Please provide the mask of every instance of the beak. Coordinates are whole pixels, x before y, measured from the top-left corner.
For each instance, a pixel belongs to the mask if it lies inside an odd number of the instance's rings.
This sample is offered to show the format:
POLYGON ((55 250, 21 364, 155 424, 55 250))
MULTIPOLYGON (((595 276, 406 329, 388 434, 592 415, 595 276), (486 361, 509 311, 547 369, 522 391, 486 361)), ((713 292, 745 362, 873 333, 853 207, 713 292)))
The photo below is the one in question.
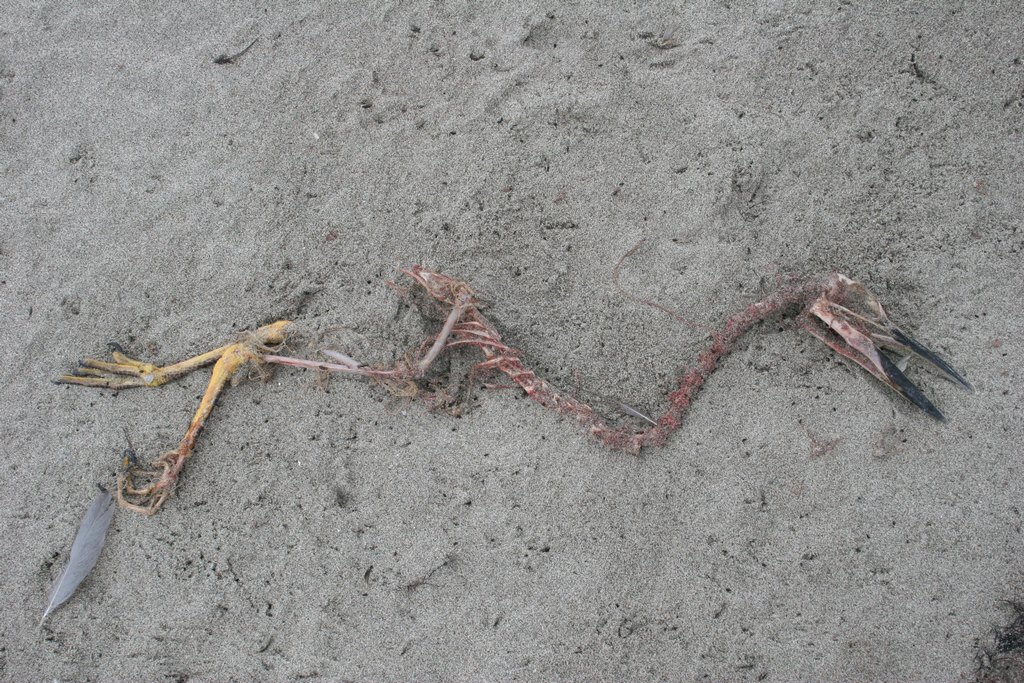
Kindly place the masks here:
POLYGON ((886 384, 934 418, 945 423, 945 417, 914 383, 910 381, 898 367, 883 353, 879 353, 878 357, 884 377, 880 377, 886 384))
POLYGON ((966 389, 973 390, 972 385, 959 373, 954 369, 941 357, 893 325, 889 326, 889 332, 894 340, 908 348, 912 352, 931 363, 950 379, 958 383, 966 389))
POLYGON ((836 274, 829 288, 805 312, 802 323, 806 329, 837 352, 853 361, 932 417, 944 422, 945 416, 904 373, 900 366, 886 355, 886 351, 906 356, 917 355, 931 363, 950 379, 968 389, 972 388, 969 382, 937 354, 896 327, 889 319, 880 303, 862 284, 836 274), (861 305, 855 306, 858 299, 861 305))

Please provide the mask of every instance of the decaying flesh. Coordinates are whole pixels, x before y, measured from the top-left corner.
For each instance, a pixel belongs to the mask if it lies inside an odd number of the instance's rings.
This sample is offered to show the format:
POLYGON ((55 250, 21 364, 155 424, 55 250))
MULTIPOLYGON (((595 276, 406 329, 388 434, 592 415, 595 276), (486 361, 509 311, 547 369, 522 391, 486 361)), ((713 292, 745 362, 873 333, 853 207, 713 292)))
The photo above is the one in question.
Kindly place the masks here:
POLYGON ((805 329, 935 418, 944 419, 941 413, 905 375, 900 367, 911 354, 924 358, 954 381, 969 389, 970 385, 948 363, 894 325, 874 296, 861 284, 837 273, 826 281, 790 284, 728 318, 718 330, 710 332, 710 345, 680 378, 677 388, 668 394, 665 412, 654 418, 623 404, 622 412, 636 419, 636 424, 614 425, 592 406, 556 388, 525 365, 520 352, 506 344, 496 326, 480 311, 480 301, 466 283, 416 265, 402 272, 444 309, 444 322, 439 332, 424 341, 417 350, 404 354, 393 367, 367 367, 340 351, 324 350, 334 363, 281 355, 273 352, 284 343, 288 320, 261 327, 240 341, 173 365, 160 367, 129 359, 119 350, 113 351, 113 362, 85 360, 74 374, 61 377, 57 382, 116 389, 163 384, 210 363, 215 363, 210 383, 196 413, 178 448, 154 461, 152 470, 129 469, 119 480, 118 499, 120 506, 148 514, 156 512, 169 496, 220 391, 231 377, 244 365, 270 363, 343 374, 375 380, 397 395, 410 396, 423 391, 423 380, 437 357, 460 348, 476 349, 482 356, 473 371, 504 373, 534 401, 561 414, 570 416, 593 436, 611 447, 637 454, 644 447, 660 446, 680 426, 683 416, 710 375, 745 333, 759 322, 773 315, 794 315, 805 329), (886 353, 902 355, 905 359, 893 362, 886 353))
POLYGON ((277 356, 265 356, 265 361, 391 381, 416 382, 440 352, 461 347, 474 347, 484 354, 475 368, 479 371, 502 371, 529 396, 545 407, 574 418, 595 437, 612 447, 635 453, 645 447, 661 445, 680 424, 682 417, 699 390, 740 338, 757 323, 775 314, 795 313, 805 328, 838 352, 856 362, 932 416, 943 420, 942 414, 904 374, 899 365, 888 358, 886 351, 922 356, 962 386, 969 387, 967 381, 936 354, 893 325, 878 302, 863 285, 837 273, 825 283, 791 284, 727 319, 720 329, 711 333, 711 346, 699 356, 694 367, 681 376, 678 387, 668 395, 668 406, 662 415, 653 419, 624 404, 623 412, 651 425, 644 428, 612 425, 591 405, 553 387, 524 364, 521 353, 506 344, 496 327, 481 312, 477 298, 465 282, 416 266, 402 272, 449 311, 444 327, 419 362, 402 362, 390 369, 367 369, 350 359, 340 367, 336 364, 277 356))

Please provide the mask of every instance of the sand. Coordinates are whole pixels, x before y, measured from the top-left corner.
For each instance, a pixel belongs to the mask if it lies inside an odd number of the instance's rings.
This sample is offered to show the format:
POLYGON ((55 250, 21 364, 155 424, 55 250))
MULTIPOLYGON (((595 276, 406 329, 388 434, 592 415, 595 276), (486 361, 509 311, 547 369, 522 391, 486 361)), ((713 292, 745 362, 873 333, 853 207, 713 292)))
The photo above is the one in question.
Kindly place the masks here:
MULTIPOLYGON (((556 3, 328 3, 132 6, 121 3, 20 3, 0 16, 0 402, 3 451, 0 676, 7 681, 540 680, 952 681, 969 679, 1021 586, 1021 291, 1024 72, 1019 3, 893 3, 885 7, 844 3, 561 6, 556 3), (39 629, 45 598, 96 486, 114 482, 127 426, 141 457, 152 458, 177 443, 206 384, 205 372, 161 388, 113 392, 54 385, 48 381, 117 340, 133 356, 166 363, 205 351, 258 324, 285 317, 298 322, 293 354, 312 354, 322 342, 369 363, 387 363, 440 325, 385 284, 414 262, 472 282, 507 339, 544 375, 657 413, 677 374, 704 348, 703 334, 620 295, 610 277, 616 261, 643 238, 647 243, 622 266, 623 286, 712 325, 771 289, 781 274, 842 272, 869 284, 896 319, 952 362, 977 388, 970 394, 920 367, 910 372, 949 418, 936 423, 790 323, 761 324, 724 363, 668 446, 638 458, 608 450, 512 389, 476 389, 458 418, 366 383, 280 369, 268 383, 248 376, 223 396, 173 498, 156 517, 117 513, 100 563, 75 596, 39 629)), ((455 375, 471 364, 469 353, 452 362, 455 375)))

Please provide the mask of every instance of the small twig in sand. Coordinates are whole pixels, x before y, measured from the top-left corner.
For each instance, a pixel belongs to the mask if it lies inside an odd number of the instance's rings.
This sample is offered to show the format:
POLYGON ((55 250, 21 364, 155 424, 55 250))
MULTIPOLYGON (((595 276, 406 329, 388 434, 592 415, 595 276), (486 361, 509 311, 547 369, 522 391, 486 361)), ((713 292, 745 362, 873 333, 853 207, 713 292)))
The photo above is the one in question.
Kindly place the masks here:
POLYGON ((612 281, 617 290, 625 297, 632 301, 651 307, 668 315, 677 321, 696 331, 701 331, 711 335, 715 333, 709 326, 692 321, 675 311, 652 300, 635 296, 624 288, 620 281, 621 269, 625 261, 633 255, 646 244, 647 240, 643 239, 635 245, 623 255, 612 269, 612 281))
POLYGON ((449 553, 440 564, 434 567, 422 576, 404 585, 405 590, 412 592, 425 585, 429 585, 430 580, 439 572, 444 569, 453 566, 458 559, 454 553, 449 553))
POLYGON ((223 53, 213 59, 213 63, 219 65, 233 64, 249 51, 255 44, 258 40, 258 36, 241 51, 232 55, 228 55, 223 53))

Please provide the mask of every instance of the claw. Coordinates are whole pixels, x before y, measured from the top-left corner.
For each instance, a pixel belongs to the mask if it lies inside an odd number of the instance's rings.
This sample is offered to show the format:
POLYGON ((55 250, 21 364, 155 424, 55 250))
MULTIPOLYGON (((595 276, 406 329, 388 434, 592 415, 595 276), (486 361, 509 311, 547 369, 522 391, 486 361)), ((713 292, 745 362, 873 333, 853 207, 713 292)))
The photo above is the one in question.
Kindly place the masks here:
POLYGON ((130 442, 122 457, 123 472, 118 480, 117 500, 121 506, 145 514, 154 514, 171 495, 185 462, 191 455, 197 438, 223 389, 242 367, 250 363, 260 364, 268 351, 284 343, 288 321, 279 321, 250 332, 236 342, 172 365, 161 367, 128 358, 119 347, 111 346, 112 362, 84 358, 72 373, 58 378, 55 383, 115 389, 146 386, 154 387, 183 376, 203 366, 214 364, 210 381, 190 424, 176 450, 168 452, 152 463, 150 470, 141 468, 130 442))
POLYGON ((852 360, 931 416, 941 421, 946 420, 942 413, 903 372, 910 354, 920 356, 935 366, 948 377, 966 388, 971 388, 970 384, 943 359, 902 331, 891 322, 880 303, 863 285, 837 273, 823 293, 810 305, 804 317, 803 324, 805 328, 840 354, 852 360), (811 315, 816 318, 834 334, 829 334, 810 324, 811 315), (895 363, 883 352, 883 348, 905 355, 895 363), (852 309, 859 303, 860 312, 852 309))
POLYGON ((71 376, 76 377, 105 376, 104 371, 86 366, 87 365, 80 365, 80 366, 71 371, 71 376))
POLYGON ((106 375, 100 376, 90 376, 86 374, 88 369, 78 369, 69 375, 63 375, 51 381, 55 384, 65 384, 117 390, 143 386, 147 386, 141 379, 129 377, 122 377, 118 378, 106 375))
POLYGON ((117 344, 107 344, 111 351, 112 361, 105 361, 89 358, 81 359, 77 368, 55 380, 59 384, 70 384, 112 389, 121 389, 139 387, 156 387, 178 378, 198 368, 214 362, 230 347, 226 346, 179 363, 162 367, 136 360, 126 356, 117 344))

